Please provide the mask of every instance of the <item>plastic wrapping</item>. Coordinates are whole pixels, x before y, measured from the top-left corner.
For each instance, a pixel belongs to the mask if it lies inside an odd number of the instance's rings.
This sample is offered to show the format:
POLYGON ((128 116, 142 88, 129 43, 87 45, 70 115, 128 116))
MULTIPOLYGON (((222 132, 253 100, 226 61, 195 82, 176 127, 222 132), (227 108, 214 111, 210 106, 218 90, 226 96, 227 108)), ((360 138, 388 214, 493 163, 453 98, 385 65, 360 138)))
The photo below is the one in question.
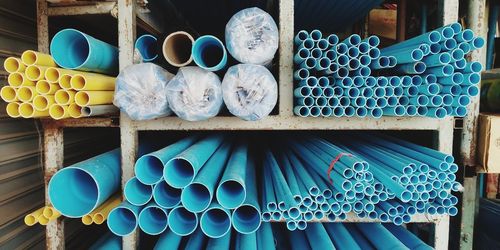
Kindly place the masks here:
POLYGON ((217 115, 221 109, 223 102, 220 78, 214 73, 195 66, 186 67, 180 68, 178 72, 168 85, 167 90, 167 96, 170 106, 174 113, 182 119, 190 121, 198 121, 208 119, 217 115))
POLYGON ((228 109, 232 114, 245 120, 254 121, 259 120, 268 115, 272 110, 276 104, 278 95, 277 83, 272 74, 264 66, 248 64, 239 64, 229 68, 225 75, 222 83, 223 97, 225 103, 228 109))
POLYGON ((241 10, 234 15, 232 17, 226 25, 225 34, 226 47, 230 54, 237 60, 243 63, 247 63, 263 65, 270 64, 278 48, 279 40, 279 32, 276 24, 273 19, 268 13, 256 7, 241 10))
POLYGON ((121 111, 126 113, 132 120, 146 120, 171 115, 172 111, 169 106, 166 94, 167 90, 167 85, 174 75, 160 67, 152 63, 142 63, 129 66, 120 72, 116 80, 116 84, 114 98, 114 105, 120 108, 121 111))

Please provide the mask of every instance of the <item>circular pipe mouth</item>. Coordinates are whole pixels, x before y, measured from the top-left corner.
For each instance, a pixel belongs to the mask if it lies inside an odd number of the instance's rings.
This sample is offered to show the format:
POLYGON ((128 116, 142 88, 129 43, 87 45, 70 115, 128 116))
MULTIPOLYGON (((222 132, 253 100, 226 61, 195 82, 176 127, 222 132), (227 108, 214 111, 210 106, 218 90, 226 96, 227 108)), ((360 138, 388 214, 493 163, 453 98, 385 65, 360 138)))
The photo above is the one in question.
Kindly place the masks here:
MULTIPOLYGON (((260 226, 261 222, 261 216, 259 210, 252 205, 246 204, 235 209, 232 216, 232 222, 234 229, 240 233, 246 234, 250 234, 257 231, 260 226)), ((300 212, 297 207, 288 211, 291 218, 297 218, 300 216, 300 212)))
POLYGON ((308 38, 309 35, 307 31, 303 30, 299 31, 297 34, 297 38, 302 41, 308 38))
POLYGON ((246 197, 246 192, 245 188, 243 184, 235 180, 227 180, 222 182, 217 189, 216 194, 216 198, 220 205, 228 209, 234 209, 241 205, 245 201, 246 197))
POLYGON ((463 51, 460 49, 455 49, 454 51, 453 49, 452 56, 453 60, 457 61, 463 59, 465 55, 464 51, 463 51))
POLYGON ((32 101, 36 94, 35 92, 35 88, 31 86, 22 86, 24 87, 20 87, 17 91, 17 97, 20 101, 24 102, 28 102, 32 101))
POLYGON ((50 106, 49 110, 49 114, 52 118, 57 120, 62 119, 68 117, 67 109, 62 105, 54 104, 50 106))
POLYGON ((184 207, 189 211, 196 213, 201 212, 207 209, 210 205, 212 199, 212 195, 209 189, 204 185, 200 183, 191 183, 182 190, 181 197, 181 201, 184 207))
POLYGON ((192 234, 196 229, 198 225, 198 219, 197 214, 190 212, 183 207, 179 206, 171 210, 168 216, 169 225, 172 232, 180 236, 186 236, 192 234))
POLYGON ((49 82, 42 80, 41 80, 36 83, 36 87, 35 88, 38 93, 44 95, 50 93, 51 89, 51 86, 49 82))
POLYGON ((355 46, 361 43, 361 37, 359 35, 355 34, 354 34, 350 36, 349 37, 349 43, 354 46, 355 46))
POLYGON ((168 216, 166 211, 159 207, 153 206, 149 206, 141 210, 138 220, 141 230, 150 235, 156 235, 160 234, 165 231, 168 225, 168 216))
POLYGON ((334 34, 332 34, 328 36, 327 39, 330 45, 334 45, 338 44, 339 40, 338 36, 334 34))
POLYGON ((18 58, 12 57, 7 57, 4 62, 4 66, 5 70, 9 73, 14 73, 20 71, 24 68, 24 63, 20 60, 18 58))
POLYGON ((473 40, 474 36, 474 32, 470 29, 465 29, 461 34, 462 40, 466 41, 464 42, 469 42, 473 40))
POLYGON ((450 39, 453 38, 454 34, 455 34, 454 30, 450 27, 444 27, 441 32, 442 37, 446 39, 450 39))
POLYGON ((325 39, 319 39, 319 41, 317 43, 318 48, 322 50, 326 50, 328 48, 329 44, 329 42, 325 39))
POLYGON ((39 95, 40 96, 35 96, 33 99, 33 105, 35 108, 36 109, 40 111, 44 111, 49 109, 49 104, 50 104, 47 96, 39 95))
POLYGON ((127 200, 128 201, 132 204, 137 206, 141 206, 147 204, 152 198, 152 186, 141 183, 138 179, 134 177, 126 182, 124 189, 124 195, 127 200))
POLYGON ((29 81, 37 81, 42 79, 43 77, 44 79, 44 75, 42 71, 38 66, 34 65, 31 65, 27 67, 25 71, 25 75, 29 81))
POLYGON ((164 208, 171 208, 175 207, 179 205, 181 201, 181 196, 182 190, 180 189, 174 188, 169 185, 164 181, 161 181, 155 185, 153 191, 153 196, 156 203, 160 206, 164 208))
POLYGON ((85 34, 77 30, 73 29, 65 29, 58 32, 53 38, 51 42, 50 47, 51 54, 55 62, 59 65, 64 68, 71 69, 75 69, 80 67, 88 61, 90 57, 90 42, 85 34))
POLYGON ((411 52, 411 58, 415 61, 419 61, 423 59, 424 55, 424 54, 421 49, 416 49, 411 52))
POLYGON ((114 209, 109 213, 107 221, 108 227, 115 235, 121 236, 125 236, 130 234, 136 229, 138 224, 137 217, 133 211, 129 207, 119 206, 114 209))
MULTIPOLYGON (((55 100, 56 103, 60 105, 67 105, 71 103, 74 98, 74 91, 60 90, 58 90, 55 94, 54 96, 55 100), (73 99, 72 97, 73 95, 73 99)), ((80 105, 82 106, 86 106, 86 102, 84 105, 80 105)))
POLYGON ((311 50, 311 55, 310 53, 311 57, 312 57, 319 60, 321 57, 322 59, 322 53, 321 49, 317 48, 315 48, 311 50))
POLYGON ((317 30, 312 30, 314 31, 311 31, 310 35, 311 39, 315 40, 313 41, 317 41, 320 40, 322 37, 322 35, 321 31, 317 30))
POLYGON ((472 72, 477 73, 481 72, 482 71, 482 67, 481 63, 477 62, 473 62, 470 64, 470 68, 472 72))
POLYGON ((225 65, 227 61, 227 53, 223 43, 217 38, 209 35, 204 35, 206 36, 199 37, 194 43, 192 47, 192 56, 195 63, 200 67, 210 71, 216 71, 222 69, 225 65))
POLYGON ((20 117, 19 107, 20 107, 19 103, 13 102, 9 103, 8 103, 6 107, 6 111, 9 116, 13 118, 17 118, 20 117))
POLYGON ((468 81, 472 84, 479 84, 479 83, 481 79, 481 77, 479 73, 473 73, 468 76, 468 81))
POLYGON ((18 87, 22 86, 25 81, 30 81, 26 79, 25 80, 25 75, 21 73, 15 72, 14 73, 10 73, 8 77, 8 82, 10 86, 14 87, 18 87))
POLYGON ((84 76, 79 74, 74 74, 70 79, 70 85, 73 89, 78 90, 82 90, 85 88, 86 84, 86 80, 84 76))
POLYGON ((428 38, 431 43, 438 43, 441 39, 441 34, 439 32, 435 31, 431 31, 430 33, 429 31, 428 38))
POLYGON ((175 188, 183 188, 193 181, 195 173, 194 174, 195 170, 191 162, 187 159, 178 157, 179 158, 174 158, 168 161, 165 165, 163 172, 163 177, 166 182, 170 185, 175 188))
POLYGON ((0 95, 3 100, 7 102, 15 102, 18 95, 16 89, 10 86, 3 86, 0 91, 0 95))
POLYGON ((147 62, 155 60, 158 56, 157 45, 157 38, 151 35, 147 34, 143 35, 136 39, 135 46, 135 47, 139 52, 144 62, 147 62))
POLYGON ((163 177, 163 173, 164 165, 162 161, 158 157, 151 155, 144 155, 137 160, 134 169, 135 174, 137 179, 141 182, 148 185, 152 185, 158 183, 163 177))
POLYGON ((80 118, 82 115, 82 110, 83 108, 75 104, 70 104, 67 109, 67 110, 69 114, 72 118, 80 118))
POLYGON ((337 53, 342 55, 346 54, 348 50, 348 46, 345 44, 341 43, 337 45, 336 48, 337 53))
MULTIPOLYGON (((231 227, 231 221, 230 214, 226 211, 222 209, 218 208, 212 208, 205 211, 202 215, 200 221, 200 227, 204 234, 212 238, 220 238, 226 235, 230 231, 231 227)), ((271 218, 269 213, 265 218, 269 221, 271 218)))
POLYGON ((472 41, 472 43, 473 47, 477 49, 482 48, 485 44, 485 40, 483 38, 479 37, 475 37, 472 41))
POLYGON ((31 50, 27 50, 22 53, 21 58, 22 62, 23 62, 27 65, 31 65, 36 64, 37 60, 38 62, 38 57, 36 53, 35 52, 31 50))

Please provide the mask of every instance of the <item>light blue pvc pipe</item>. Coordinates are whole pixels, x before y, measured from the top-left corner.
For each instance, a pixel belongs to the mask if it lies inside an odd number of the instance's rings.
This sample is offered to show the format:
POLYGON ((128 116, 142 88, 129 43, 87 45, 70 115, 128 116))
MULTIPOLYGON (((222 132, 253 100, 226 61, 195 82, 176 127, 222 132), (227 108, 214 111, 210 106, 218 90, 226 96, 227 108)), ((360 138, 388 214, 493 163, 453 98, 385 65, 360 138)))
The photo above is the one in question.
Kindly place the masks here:
POLYGON ((467 73, 469 74, 464 74, 464 79, 462 83, 460 84, 465 85, 472 85, 479 84, 481 79, 481 75, 478 73, 467 73))
POLYGON ((309 37, 315 41, 317 41, 321 39, 322 37, 322 32, 320 30, 314 29, 316 30, 312 30, 309 35, 311 36, 309 37))
POLYGON ((459 60, 453 63, 452 64, 453 68, 456 69, 462 70, 465 69, 467 62, 465 58, 460 60, 459 60))
POLYGON ((296 46, 297 46, 302 43, 302 42, 308 38, 309 38, 309 33, 305 30, 301 30, 295 35, 294 40, 294 42, 296 46))
POLYGON ((137 228, 138 224, 138 217, 142 207, 137 206, 133 205, 126 201, 123 201, 122 203, 110 211, 108 215, 107 222, 108 228, 116 235, 121 236, 125 236, 131 234, 137 228))
POLYGON ((168 219, 170 230, 176 234, 182 236, 186 236, 192 234, 196 229, 198 225, 198 218, 197 214, 190 212, 181 206, 178 206, 172 209, 168 215, 168 219))
POLYGON ((181 193, 181 189, 174 188, 164 181, 161 181, 154 186, 153 191, 153 198, 157 204, 161 207, 166 208, 172 208, 180 204, 181 200, 180 201, 181 193))
POLYGON ((217 238, 210 238, 208 241, 206 248, 206 250, 215 250, 226 249, 230 249, 231 243, 231 230, 229 230, 227 234, 226 233, 223 237, 217 238))
POLYGON ((410 249, 404 245, 400 240, 389 231, 385 228, 379 223, 355 223, 357 229, 362 232, 365 237, 378 249, 410 249))
POLYGON ((361 38, 360 36, 356 34, 352 34, 344 40, 341 42, 343 43, 350 47, 353 46, 355 46, 361 43, 361 38))
POLYGON ((147 234, 152 235, 157 235, 163 233, 167 229, 168 223, 168 216, 167 211, 159 206, 153 201, 149 202, 141 211, 138 218, 138 223, 141 230, 147 234))
POLYGON ((106 234, 102 236, 94 243, 89 247, 89 250, 121 250, 122 248, 122 238, 113 234, 114 233, 108 232, 106 234))
POLYGON ((284 202, 284 207, 280 210, 287 210, 291 216, 295 219, 300 215, 299 211, 297 207, 298 204, 294 198, 292 193, 287 183, 285 178, 282 173, 274 156, 269 150, 265 154, 265 167, 272 178, 274 187, 276 191, 276 195, 278 202, 284 202))
POLYGON ((141 206, 146 204, 151 200, 153 191, 153 187, 150 185, 146 185, 142 183, 135 177, 133 177, 126 182, 123 192, 126 199, 128 201, 132 204, 137 206, 141 206))
POLYGON ((63 68, 72 69, 83 71, 89 71, 107 74, 114 75, 118 72, 118 48, 79 31, 74 29, 63 29, 56 34, 52 39, 50 46, 51 55, 56 63, 63 68))
POLYGON ((468 62, 467 64, 466 62, 465 68, 460 71, 463 73, 480 73, 482 71, 482 67, 481 63, 477 62, 468 62))
POLYGON ((222 143, 224 138, 223 134, 213 134, 199 141, 170 160, 165 165, 163 175, 164 180, 173 187, 178 188, 183 188, 192 182, 194 178, 202 167, 222 143))
POLYGON ((452 59, 451 54, 447 52, 443 52, 443 53, 433 55, 425 57, 422 61, 422 62, 426 63, 427 67, 431 67, 445 65, 451 62, 452 59))
POLYGON ((329 224, 324 224, 325 228, 327 231, 331 239, 336 247, 340 249, 348 246, 349 248, 354 250, 357 249, 361 250, 361 249, 356 242, 356 241, 351 235, 348 230, 344 227, 343 223, 327 223, 329 224))
POLYGON ((426 65, 424 63, 420 62, 414 62, 416 63, 401 64, 397 65, 393 70, 399 73, 414 74, 419 74, 423 73, 426 69, 426 65))
MULTIPOLYGON (((288 239, 290 240, 290 247, 294 250, 311 250, 311 246, 310 246, 306 237, 305 233, 300 230, 295 230, 297 231, 292 231, 288 233, 289 235, 288 239)), ((263 249, 268 249, 266 248, 260 248, 263 249)))
POLYGON ((271 223, 262 223, 261 227, 260 228, 257 232, 257 241, 258 249, 263 249, 274 250, 276 249, 274 236, 273 235, 273 231, 271 227, 271 223))
POLYGON ((253 234, 236 234, 236 239, 234 245, 234 249, 257 250, 257 234, 255 233, 251 233, 253 234))
POLYGON ((54 208, 66 217, 75 218, 80 217, 91 212, 105 201, 120 188, 121 178, 120 149, 116 149, 61 169, 50 179, 48 186, 48 196, 54 208))
POLYGON ((137 38, 135 43, 135 47, 138 51, 142 58, 143 62, 149 62, 154 60, 158 57, 157 44, 157 38, 149 34, 145 34, 137 38))
POLYGON ((188 240, 184 249, 189 250, 196 250, 203 249, 205 246, 207 242, 208 238, 206 238, 201 229, 197 229, 194 233, 190 235, 188 240))
POLYGON ((309 77, 309 71, 307 69, 303 68, 300 68, 295 71, 294 72, 294 80, 300 80, 298 81, 302 80, 307 79, 305 78, 309 77))
POLYGON ((433 31, 426 33, 396 44, 388 47, 382 50, 383 51, 388 51, 393 50, 400 49, 417 45, 417 46, 424 43, 429 44, 437 43, 441 40, 441 36, 440 32, 436 31, 433 31))
POLYGON ((309 194, 315 196, 320 194, 320 190, 317 185, 313 180, 312 177, 301 162, 294 153, 289 151, 287 154, 290 160, 292 166, 296 174, 297 178, 297 180, 302 182, 308 190, 309 194))
POLYGON ((234 149, 230 157, 222 177, 216 191, 216 198, 220 205, 228 209, 234 209, 241 205, 245 201, 247 194, 247 187, 245 181, 246 181, 248 158, 248 145, 244 143, 239 143, 234 149))
POLYGON ((214 201, 210 204, 209 208, 204 211, 201 216, 200 223, 201 230, 205 233, 204 234, 211 238, 219 238, 223 237, 231 231, 231 224, 230 211, 224 208, 214 201))
POLYGON ((329 249, 333 250, 336 249, 322 223, 312 223, 308 225, 308 230, 305 230, 306 235, 309 241, 309 245, 310 245, 312 249, 329 249))
POLYGON ((169 229, 166 230, 159 238, 155 245, 154 250, 173 249, 177 249, 181 246, 181 241, 183 237, 174 233, 169 229))
MULTIPOLYGON (((246 178, 245 182, 247 186, 247 193, 246 198, 242 205, 241 205, 234 210, 232 214, 231 219, 233 227, 236 231, 240 233, 247 234, 254 233, 260 227, 262 219, 261 216, 261 211, 258 202, 257 184, 256 177, 255 165, 253 160, 249 159, 247 166, 247 171, 246 178)), ((299 214, 298 208, 296 213, 299 214)))
POLYGON ((439 77, 444 77, 451 76, 454 72, 454 68, 450 65, 443 65, 445 66, 440 66, 428 68, 425 72, 425 73, 437 75, 435 76, 439 77))
POLYGON ((368 43, 369 42, 361 42, 358 46, 359 53, 365 55, 363 54, 367 54, 370 51, 371 47, 368 43))
POLYGON ((231 153, 231 147, 232 143, 230 141, 226 141, 216 151, 205 164, 204 166, 196 176, 192 183, 191 183, 184 188, 181 195, 181 201, 184 207, 189 211, 196 213, 204 211, 211 203, 216 186, 225 168, 231 153))
POLYGON ((278 157, 279 164, 283 169, 287 184, 289 185, 290 191, 291 191, 296 202, 300 202, 302 200, 301 193, 300 191, 298 182, 292 167, 291 163, 288 158, 286 154, 282 153, 278 157))
POLYGON ((301 48, 301 49, 297 51, 297 52, 294 56, 294 63, 296 64, 300 64, 310 56, 310 52, 309 50, 305 48, 301 48))
POLYGON ((205 35, 200 37, 195 41, 193 45, 192 50, 193 61, 200 67, 206 70, 211 71, 218 71, 222 69, 226 66, 227 60, 227 53, 223 43, 215 36, 205 35))
POLYGON ((424 56, 424 55, 423 51, 417 48, 412 50, 395 53, 387 53, 389 54, 382 53, 382 55, 387 56, 391 55, 392 56, 396 58, 398 64, 412 63, 415 62, 422 60, 424 56))
POLYGON ((475 37, 470 43, 473 50, 474 50, 482 48, 485 44, 485 40, 481 37, 475 37))

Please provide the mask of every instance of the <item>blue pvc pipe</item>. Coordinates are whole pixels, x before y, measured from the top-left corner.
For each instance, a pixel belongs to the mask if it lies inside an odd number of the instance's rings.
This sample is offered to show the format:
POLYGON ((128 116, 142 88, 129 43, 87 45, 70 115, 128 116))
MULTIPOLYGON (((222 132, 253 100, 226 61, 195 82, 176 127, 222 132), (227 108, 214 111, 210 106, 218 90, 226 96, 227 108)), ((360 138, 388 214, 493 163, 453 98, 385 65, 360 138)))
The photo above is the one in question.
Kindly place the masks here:
POLYGON ((168 219, 170 230, 176 234, 182 236, 186 236, 192 234, 196 229, 198 225, 198 217, 196 213, 190 212, 181 206, 177 206, 171 210, 168 215, 168 219))
POLYGON ((394 69, 395 71, 399 73, 412 74, 419 74, 423 73, 426 69, 426 65, 424 63, 420 62, 414 62, 416 63, 401 64, 397 65, 394 69))
POLYGON ((301 44, 302 42, 308 38, 309 38, 309 33, 305 30, 301 30, 295 35, 294 40, 294 44, 297 46, 301 44))
POLYGON ((208 239, 204 234, 201 229, 197 229, 194 233, 190 234, 189 238, 187 241, 184 249, 189 250, 193 250, 204 249, 208 239))
POLYGON ((379 223, 357 223, 356 226, 358 230, 362 232, 365 237, 378 249, 408 249, 400 240, 389 231, 385 228, 379 223), (379 240, 383 238, 385 240, 379 240))
POLYGON ((167 229, 159 238, 155 245, 154 250, 173 249, 177 249, 180 247, 183 237, 179 235, 176 234, 169 229, 167 229))
POLYGON ((241 205, 245 201, 247 194, 247 189, 245 181, 247 173, 248 151, 248 145, 240 142, 234 149, 230 157, 224 172, 222 176, 216 191, 216 198, 220 205, 228 209, 234 209, 241 205))
POLYGON ((167 211, 159 206, 153 201, 152 201, 143 208, 140 213, 138 219, 138 223, 141 230, 147 234, 152 235, 157 235, 163 233, 167 229, 168 223, 168 216, 167 211))
POLYGON ((125 236, 130 234, 135 231, 138 225, 138 217, 142 207, 137 206, 133 205, 126 201, 123 201, 122 203, 110 211, 108 215, 107 222, 108 228, 116 235, 121 236, 125 236))
POLYGON ((100 205, 105 201, 120 188, 121 176, 120 149, 116 149, 61 169, 50 179, 48 186, 48 195, 52 205, 64 216, 72 218, 77 218, 89 213, 100 205))
POLYGON ((310 245, 312 249, 329 249, 333 250, 336 249, 322 223, 310 223, 307 230, 305 230, 306 235, 309 241, 309 245, 310 245))
POLYGON ((135 177, 133 177, 126 182, 123 192, 126 199, 128 201, 132 204, 137 206, 141 206, 146 204, 152 199, 153 187, 150 185, 146 185, 142 183, 135 177))
POLYGON ((227 234, 226 233, 223 237, 217 238, 210 238, 208 241, 206 248, 206 250, 215 250, 226 249, 230 249, 231 243, 231 230, 229 230, 227 234))
POLYGON ((226 66, 227 60, 227 53, 223 43, 217 37, 209 35, 205 35, 200 37, 195 41, 193 45, 192 50, 193 61, 200 67, 206 70, 211 71, 217 71, 221 70, 226 66))
POLYGON ((233 211, 231 219, 233 227, 236 231, 240 233, 247 234, 254 233, 260 226, 262 221, 260 207, 258 203, 257 183, 256 178, 255 165, 253 160, 249 159, 247 166, 247 171, 246 178, 245 182, 247 187, 246 191, 247 193, 245 200, 242 205, 238 207, 233 211))
POLYGON ((74 29, 63 29, 57 33, 52 39, 50 46, 51 55, 56 63, 63 68, 72 69, 83 71, 89 71, 107 74, 114 75, 118 72, 118 48, 79 31, 74 29))
POLYGON ((157 38, 149 34, 145 34, 137 38, 135 44, 135 49, 137 49, 142 58, 143 63, 144 62, 149 62, 155 60, 158 56, 158 52, 157 50, 158 46, 157 42, 157 38))
POLYGON ((258 249, 257 246, 257 234, 255 233, 251 233, 253 234, 236 234, 236 237, 234 245, 234 249, 256 250, 258 249))
POLYGON ((114 233, 108 232, 106 234, 102 236, 94 243, 89 247, 89 250, 121 250, 122 248, 122 238, 113 234, 114 233))
POLYGON ((154 186, 153 191, 153 198, 157 204, 161 207, 169 209, 174 207, 180 204, 181 200, 181 189, 174 188, 164 181, 161 181, 154 186))
POLYGON ((219 238, 223 237, 230 232, 231 226, 230 210, 224 208, 217 203, 213 201, 209 208, 204 211, 201 216, 200 223, 201 230, 208 236, 212 238, 219 238))
POLYGON ((360 246, 356 243, 356 241, 351 235, 347 229, 346 229, 342 223, 329 223, 324 225, 329 235, 333 242, 336 247, 337 248, 341 249, 348 246, 349 248, 354 250, 357 249, 361 250, 360 246))

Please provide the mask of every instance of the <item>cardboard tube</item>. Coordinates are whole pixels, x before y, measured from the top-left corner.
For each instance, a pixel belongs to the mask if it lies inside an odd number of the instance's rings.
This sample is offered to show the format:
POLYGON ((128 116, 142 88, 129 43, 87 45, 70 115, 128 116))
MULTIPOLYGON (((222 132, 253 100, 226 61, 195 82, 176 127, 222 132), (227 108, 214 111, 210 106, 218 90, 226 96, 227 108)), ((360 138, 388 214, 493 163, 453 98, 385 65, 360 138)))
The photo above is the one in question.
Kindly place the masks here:
POLYGON ((12 103, 8 103, 6 107, 6 112, 9 116, 13 118, 17 118, 20 117, 19 108, 20 103, 16 102, 10 102, 12 103))
POLYGON ((17 94, 17 90, 14 88, 10 86, 5 86, 0 89, 0 97, 6 102, 13 102, 18 100, 17 94))
POLYGON ((81 91, 75 94, 75 102, 80 106, 98 105, 103 104, 109 104, 113 103, 114 91, 81 91))
POLYGON ((87 73, 80 72, 80 73, 73 75, 70 82, 72 88, 76 90, 115 90, 115 84, 116 78, 103 75, 87 73))
POLYGON ((4 62, 4 66, 5 70, 9 73, 22 72, 24 72, 26 68, 26 66, 19 58, 11 57, 7 57, 4 62))
POLYGON ((17 97, 20 101, 24 102, 28 102, 32 101, 35 96, 38 95, 36 91, 34 86, 22 86, 24 87, 20 87, 17 91, 17 97))
POLYGON ((52 95, 38 95, 33 98, 33 105, 35 109, 36 110, 40 111, 44 111, 48 110, 51 105, 55 103, 54 96, 52 95))
POLYGON ((41 80, 36 83, 36 90, 39 94, 46 95, 53 95, 60 89, 61 89, 58 83, 49 83, 49 82, 45 80, 41 80))
POLYGON ((31 50, 27 50, 22 53, 21 58, 22 62, 27 65, 36 65, 52 67, 56 67, 57 65, 49 54, 46 54, 38 52, 31 50))
POLYGON ((99 207, 97 208, 95 214, 93 211, 93 216, 92 218, 94 223, 99 225, 105 222, 111 210, 118 206, 121 202, 121 196, 120 194, 116 194, 108 199, 108 200, 99 207))
POLYGON ((27 78, 24 73, 16 72, 14 73, 9 74, 8 78, 8 82, 10 86, 14 87, 29 86, 35 86, 35 82, 32 81, 28 79, 27 78))
POLYGON ((61 216, 60 212, 55 209, 54 208, 50 206, 46 206, 45 208, 44 206, 43 214, 42 212, 43 216, 44 216, 50 220, 52 220, 56 219, 61 216))
POLYGON ((168 35, 165 39, 162 48, 163 55, 167 62, 172 65, 176 67, 182 67, 188 65, 193 61, 191 52, 194 41, 193 37, 189 33, 182 31, 178 31, 168 35))
POLYGON ((48 67, 33 65, 31 65, 26 68, 25 73, 27 78, 32 81, 36 81, 45 79, 45 72, 47 68, 48 67))
POLYGON ((28 214, 24 217, 24 223, 28 226, 32 226, 38 223, 38 217, 42 214, 45 207, 41 207, 33 212, 28 214))
POLYGON ((66 105, 52 104, 54 105, 50 106, 49 111, 50 117, 51 117, 56 120, 67 118, 71 117, 70 116, 68 110, 68 106, 66 105))
POLYGON ((62 89, 69 90, 71 89, 71 81, 72 75, 68 74, 63 74, 59 79, 59 85, 62 89))
POLYGON ((69 114, 72 118, 78 118, 82 117, 82 107, 81 107, 74 103, 73 103, 68 106, 67 110, 69 114))
POLYGON ((116 106, 112 105, 97 105, 93 106, 86 106, 82 107, 81 112, 82 116, 88 117, 90 116, 94 116, 112 114, 117 113, 120 111, 119 110, 116 106))
POLYGON ((50 114, 49 113, 48 111, 36 111, 31 103, 21 103, 19 107, 19 112, 22 118, 31 118, 46 117, 50 114))
POLYGON ((55 102, 60 105, 68 105, 75 102, 75 98, 76 92, 71 90, 63 90, 65 89, 56 91, 55 95, 55 102))

